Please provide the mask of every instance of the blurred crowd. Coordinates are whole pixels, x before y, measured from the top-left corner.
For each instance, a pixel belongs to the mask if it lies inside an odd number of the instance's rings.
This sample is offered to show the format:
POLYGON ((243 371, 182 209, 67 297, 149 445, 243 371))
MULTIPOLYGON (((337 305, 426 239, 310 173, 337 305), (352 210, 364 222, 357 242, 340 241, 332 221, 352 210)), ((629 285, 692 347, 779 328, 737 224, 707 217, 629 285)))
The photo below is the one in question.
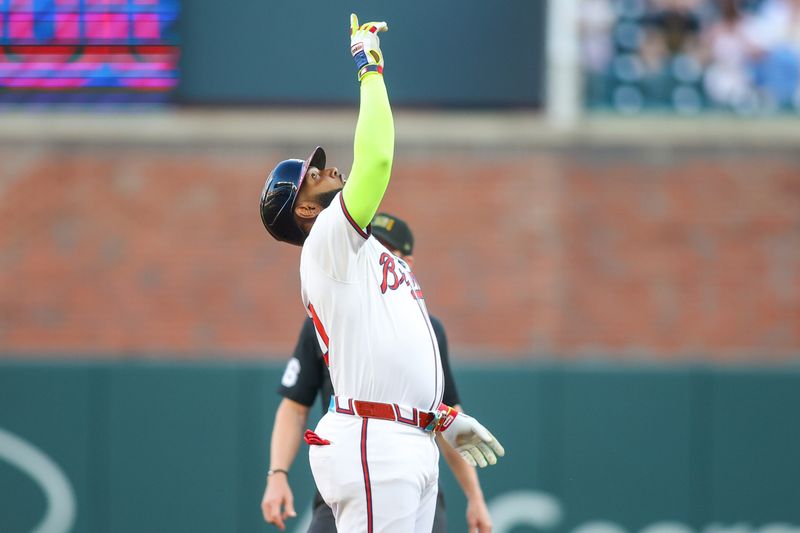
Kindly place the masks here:
POLYGON ((668 110, 684 114, 694 114, 706 109, 723 109, 746 115, 789 111, 800 112, 800 0, 581 0, 581 49, 587 105, 594 108, 613 108, 625 113, 634 113, 644 110, 668 110))

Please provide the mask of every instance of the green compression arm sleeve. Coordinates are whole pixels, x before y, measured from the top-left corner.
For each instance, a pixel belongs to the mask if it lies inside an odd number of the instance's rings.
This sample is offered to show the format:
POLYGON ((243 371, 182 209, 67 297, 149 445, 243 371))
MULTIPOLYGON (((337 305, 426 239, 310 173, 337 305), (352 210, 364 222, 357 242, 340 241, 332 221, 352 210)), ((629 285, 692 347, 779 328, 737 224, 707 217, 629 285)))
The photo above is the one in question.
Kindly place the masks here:
POLYGON ((360 111, 355 133, 353 166, 342 193, 345 205, 354 221, 362 228, 366 228, 377 211, 388 185, 391 171, 394 149, 394 123, 386 89, 382 74, 370 73, 361 81, 360 94, 360 111))

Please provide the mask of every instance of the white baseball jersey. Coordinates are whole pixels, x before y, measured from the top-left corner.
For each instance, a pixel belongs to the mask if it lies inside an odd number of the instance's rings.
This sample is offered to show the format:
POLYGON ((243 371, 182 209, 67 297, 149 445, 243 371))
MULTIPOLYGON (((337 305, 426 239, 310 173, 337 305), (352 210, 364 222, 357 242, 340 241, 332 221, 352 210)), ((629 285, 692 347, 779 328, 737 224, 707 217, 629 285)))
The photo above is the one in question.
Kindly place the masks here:
POLYGON ((319 214, 302 248, 300 268, 302 298, 309 315, 314 321, 319 342, 329 367, 335 394, 361 400, 400 404, 427 410, 434 410, 441 402, 444 385, 438 345, 420 288, 408 265, 390 252, 351 218, 340 192, 330 205, 319 214))

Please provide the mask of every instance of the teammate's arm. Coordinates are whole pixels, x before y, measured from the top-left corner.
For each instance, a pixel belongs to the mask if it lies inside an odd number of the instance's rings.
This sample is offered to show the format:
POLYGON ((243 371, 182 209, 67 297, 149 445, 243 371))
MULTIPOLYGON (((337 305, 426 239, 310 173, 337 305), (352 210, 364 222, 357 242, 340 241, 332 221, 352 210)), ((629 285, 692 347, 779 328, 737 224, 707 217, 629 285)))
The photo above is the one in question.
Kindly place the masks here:
MULTIPOLYGON (((309 407, 284 397, 277 410, 271 438, 270 459, 270 470, 280 469, 288 471, 298 452, 303 431, 308 418, 309 407)), ((261 505, 263 516, 266 521, 275 525, 281 530, 285 530, 284 522, 287 518, 297 516, 294 508, 293 495, 288 480, 288 475, 278 471, 267 477, 267 484, 261 505)))
POLYGON ((351 217, 362 228, 366 228, 377 211, 389 182, 394 152, 394 124, 387 92, 382 73, 383 65, 383 57, 379 47, 377 33, 387 29, 386 23, 369 23, 359 26, 357 17, 351 14, 351 50, 359 68, 360 88, 360 107, 354 142, 354 160, 351 172, 342 192, 344 203, 351 217))
MULTIPOLYGON (((476 469, 467 463, 456 450, 445 441, 441 434, 437 434, 436 439, 445 460, 453 473, 467 500, 467 508, 466 515, 469 532, 492 533, 492 523, 482 491, 476 469)), ((462 413, 463 411, 460 405, 455 405, 454 409, 462 413)))

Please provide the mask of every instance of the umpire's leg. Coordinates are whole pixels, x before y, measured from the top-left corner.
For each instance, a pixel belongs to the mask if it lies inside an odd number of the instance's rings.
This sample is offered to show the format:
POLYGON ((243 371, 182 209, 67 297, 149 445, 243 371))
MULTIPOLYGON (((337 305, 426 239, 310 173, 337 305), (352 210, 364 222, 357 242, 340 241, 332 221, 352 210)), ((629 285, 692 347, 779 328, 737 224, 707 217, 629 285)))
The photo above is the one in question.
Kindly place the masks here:
POLYGON ((313 502, 312 519, 307 533, 337 533, 336 529, 334 516, 332 511, 317 492, 313 502))

